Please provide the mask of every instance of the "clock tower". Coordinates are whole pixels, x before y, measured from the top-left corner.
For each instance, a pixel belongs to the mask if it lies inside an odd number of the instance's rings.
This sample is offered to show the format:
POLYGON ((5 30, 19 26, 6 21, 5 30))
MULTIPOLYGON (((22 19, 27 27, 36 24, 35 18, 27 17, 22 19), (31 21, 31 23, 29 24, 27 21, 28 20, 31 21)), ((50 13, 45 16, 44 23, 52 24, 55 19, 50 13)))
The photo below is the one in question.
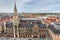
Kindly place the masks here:
POLYGON ((14 37, 19 37, 18 25, 19 24, 18 17, 17 11, 16 2, 14 5, 14 9, 13 20, 13 25, 14 37))

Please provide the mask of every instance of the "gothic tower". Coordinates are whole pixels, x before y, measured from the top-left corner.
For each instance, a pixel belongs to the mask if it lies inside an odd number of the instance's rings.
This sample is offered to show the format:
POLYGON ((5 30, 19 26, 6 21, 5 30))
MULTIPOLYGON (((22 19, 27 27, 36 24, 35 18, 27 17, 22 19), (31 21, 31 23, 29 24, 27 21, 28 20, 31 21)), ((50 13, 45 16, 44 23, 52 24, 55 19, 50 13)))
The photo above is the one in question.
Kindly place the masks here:
POLYGON ((14 37, 19 37, 18 25, 19 21, 18 20, 18 16, 17 11, 16 2, 14 5, 14 9, 13 20, 13 25, 14 37))

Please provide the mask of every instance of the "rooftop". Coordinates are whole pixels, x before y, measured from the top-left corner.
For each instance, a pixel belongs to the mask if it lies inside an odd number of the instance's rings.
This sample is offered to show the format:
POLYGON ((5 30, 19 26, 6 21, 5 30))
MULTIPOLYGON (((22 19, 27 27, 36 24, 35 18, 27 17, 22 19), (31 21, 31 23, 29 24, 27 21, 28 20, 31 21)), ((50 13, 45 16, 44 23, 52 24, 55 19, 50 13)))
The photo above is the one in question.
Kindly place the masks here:
POLYGON ((56 25, 49 25, 49 29, 51 29, 54 34, 60 34, 60 27, 56 25))

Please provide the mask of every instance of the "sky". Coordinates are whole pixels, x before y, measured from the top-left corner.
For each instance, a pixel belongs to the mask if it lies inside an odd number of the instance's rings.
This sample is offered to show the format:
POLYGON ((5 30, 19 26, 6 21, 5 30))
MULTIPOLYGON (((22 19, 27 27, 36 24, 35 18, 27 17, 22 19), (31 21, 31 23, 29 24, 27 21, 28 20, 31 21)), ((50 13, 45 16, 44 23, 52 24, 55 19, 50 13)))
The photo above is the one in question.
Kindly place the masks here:
POLYGON ((18 13, 24 13, 22 12, 27 13, 53 13, 51 12, 56 13, 60 13, 60 0, 4 0, 0 0, 0 13, 13 13, 14 11, 14 5, 15 1, 16 1, 16 5, 17 7, 18 13))

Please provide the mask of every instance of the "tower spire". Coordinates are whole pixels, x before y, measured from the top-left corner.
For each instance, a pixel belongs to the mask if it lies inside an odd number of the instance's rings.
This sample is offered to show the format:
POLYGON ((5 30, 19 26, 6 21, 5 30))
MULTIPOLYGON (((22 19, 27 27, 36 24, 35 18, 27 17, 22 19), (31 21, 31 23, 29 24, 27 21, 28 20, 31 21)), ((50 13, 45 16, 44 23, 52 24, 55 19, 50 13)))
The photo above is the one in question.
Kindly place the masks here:
POLYGON ((18 25, 19 21, 18 20, 18 16, 17 11, 16 2, 15 0, 14 6, 14 10, 13 21, 13 27, 14 37, 19 37, 18 25))
POLYGON ((17 14, 17 11, 16 2, 15 0, 14 7, 14 14, 17 14))

